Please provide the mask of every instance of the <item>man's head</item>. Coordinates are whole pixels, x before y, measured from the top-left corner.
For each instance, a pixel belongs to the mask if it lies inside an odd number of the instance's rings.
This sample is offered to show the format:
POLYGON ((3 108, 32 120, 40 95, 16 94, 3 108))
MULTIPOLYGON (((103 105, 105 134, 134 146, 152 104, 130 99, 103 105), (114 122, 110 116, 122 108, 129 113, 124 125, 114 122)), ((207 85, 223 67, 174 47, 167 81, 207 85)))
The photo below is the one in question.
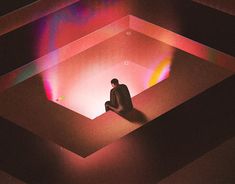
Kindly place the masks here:
POLYGON ((115 78, 111 80, 111 83, 112 87, 115 87, 119 85, 119 83, 118 79, 115 78))

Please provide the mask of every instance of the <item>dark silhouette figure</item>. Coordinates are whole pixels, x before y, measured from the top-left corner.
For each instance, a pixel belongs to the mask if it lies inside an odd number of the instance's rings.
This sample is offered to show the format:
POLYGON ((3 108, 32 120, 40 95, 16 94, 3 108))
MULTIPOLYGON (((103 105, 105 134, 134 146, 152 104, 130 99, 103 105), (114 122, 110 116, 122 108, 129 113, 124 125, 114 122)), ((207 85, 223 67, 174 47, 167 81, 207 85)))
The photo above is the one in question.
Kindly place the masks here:
POLYGON ((133 107, 130 94, 128 89, 126 85, 122 84, 119 84, 119 82, 117 79, 113 79, 111 80, 111 84, 113 88, 112 90, 111 88, 110 95, 110 101, 108 101, 105 103, 105 107, 106 111, 111 110, 121 115, 124 115, 131 111, 133 108, 133 107))

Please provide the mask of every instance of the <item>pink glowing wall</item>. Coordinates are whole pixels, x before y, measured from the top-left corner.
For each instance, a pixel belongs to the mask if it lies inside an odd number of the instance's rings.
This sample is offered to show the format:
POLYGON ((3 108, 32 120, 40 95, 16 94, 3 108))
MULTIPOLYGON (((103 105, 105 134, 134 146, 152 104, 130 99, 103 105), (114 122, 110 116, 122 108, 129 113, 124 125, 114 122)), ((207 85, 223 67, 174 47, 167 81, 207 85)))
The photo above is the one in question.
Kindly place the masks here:
POLYGON ((104 113, 105 112, 104 105, 105 101, 109 100, 109 92, 111 88, 110 82, 112 78, 118 78, 121 83, 125 83, 129 88, 132 97, 167 78, 170 74, 170 70, 172 54, 172 47, 166 45, 142 34, 137 33, 131 30, 127 30, 120 33, 78 54, 46 71, 41 74, 45 87, 48 99, 52 101, 92 119, 104 113))

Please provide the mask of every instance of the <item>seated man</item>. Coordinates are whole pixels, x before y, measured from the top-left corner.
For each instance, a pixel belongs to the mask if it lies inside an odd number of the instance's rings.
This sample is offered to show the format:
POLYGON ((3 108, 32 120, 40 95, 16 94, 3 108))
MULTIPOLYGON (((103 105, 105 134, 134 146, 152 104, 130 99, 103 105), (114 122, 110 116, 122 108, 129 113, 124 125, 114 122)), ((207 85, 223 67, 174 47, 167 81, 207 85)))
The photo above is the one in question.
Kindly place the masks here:
POLYGON ((106 111, 111 110, 122 115, 123 115, 128 112, 132 110, 133 108, 133 107, 129 91, 126 85, 122 84, 119 84, 119 82, 117 79, 113 79, 111 80, 111 84, 113 88, 112 90, 111 88, 110 95, 110 101, 108 101, 105 103, 105 107, 106 111))

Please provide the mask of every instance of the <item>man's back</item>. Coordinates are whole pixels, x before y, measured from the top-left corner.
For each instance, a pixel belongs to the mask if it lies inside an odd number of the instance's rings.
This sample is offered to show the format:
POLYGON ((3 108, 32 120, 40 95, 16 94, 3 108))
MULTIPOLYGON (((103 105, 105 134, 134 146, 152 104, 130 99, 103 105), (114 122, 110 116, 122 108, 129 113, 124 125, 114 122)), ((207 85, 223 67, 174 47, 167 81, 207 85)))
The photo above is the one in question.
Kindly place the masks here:
POLYGON ((119 85, 111 90, 110 95, 111 104, 113 104, 113 106, 118 107, 120 105, 121 105, 123 109, 122 111, 125 112, 130 111, 133 107, 130 94, 128 89, 126 85, 122 84, 119 85))

